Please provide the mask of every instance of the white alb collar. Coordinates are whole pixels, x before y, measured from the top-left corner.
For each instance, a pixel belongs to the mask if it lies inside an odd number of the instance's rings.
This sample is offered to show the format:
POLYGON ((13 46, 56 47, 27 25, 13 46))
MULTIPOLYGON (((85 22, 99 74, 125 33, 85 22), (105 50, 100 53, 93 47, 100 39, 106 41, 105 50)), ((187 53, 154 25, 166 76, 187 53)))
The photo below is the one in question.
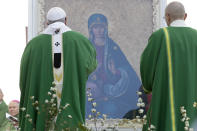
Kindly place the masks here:
POLYGON ((187 25, 186 25, 184 20, 177 20, 173 21, 170 25, 170 26, 175 27, 187 27, 187 25))
POLYGON ((44 34, 48 34, 52 35, 56 34, 55 31, 59 29, 59 33, 61 33, 61 34, 68 31, 71 31, 71 29, 63 23, 61 22, 55 22, 55 23, 48 25, 48 27, 41 33, 44 34))

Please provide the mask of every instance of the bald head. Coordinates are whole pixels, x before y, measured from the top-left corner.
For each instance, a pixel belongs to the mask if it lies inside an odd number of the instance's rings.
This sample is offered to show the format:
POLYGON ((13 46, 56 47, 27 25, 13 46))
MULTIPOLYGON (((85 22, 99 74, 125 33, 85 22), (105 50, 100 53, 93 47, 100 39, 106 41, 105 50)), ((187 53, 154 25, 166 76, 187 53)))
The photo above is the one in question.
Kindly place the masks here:
POLYGON ((185 20, 187 15, 185 12, 185 9, 182 3, 176 1, 169 3, 166 8, 165 11, 166 21, 169 27, 170 23, 171 23, 175 20, 185 20))

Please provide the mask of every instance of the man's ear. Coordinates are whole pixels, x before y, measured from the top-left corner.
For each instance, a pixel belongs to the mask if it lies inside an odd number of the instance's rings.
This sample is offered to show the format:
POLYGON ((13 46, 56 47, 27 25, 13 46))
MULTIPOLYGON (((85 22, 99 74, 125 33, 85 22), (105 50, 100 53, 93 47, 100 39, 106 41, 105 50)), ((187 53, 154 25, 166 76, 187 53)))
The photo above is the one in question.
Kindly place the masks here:
POLYGON ((187 17, 187 13, 185 13, 184 18, 185 21, 187 17))
POLYGON ((67 18, 65 18, 65 25, 67 25, 67 18))

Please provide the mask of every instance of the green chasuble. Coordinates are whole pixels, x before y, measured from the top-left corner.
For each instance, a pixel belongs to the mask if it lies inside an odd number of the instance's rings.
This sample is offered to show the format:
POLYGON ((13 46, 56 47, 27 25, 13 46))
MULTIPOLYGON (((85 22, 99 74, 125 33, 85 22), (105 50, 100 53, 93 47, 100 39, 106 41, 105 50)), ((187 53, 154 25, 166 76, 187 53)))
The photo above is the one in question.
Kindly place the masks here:
POLYGON ((2 124, 6 118, 6 114, 8 111, 8 107, 4 101, 2 101, 0 105, 0 127, 2 127, 2 124))
MULTIPOLYGON (((93 72, 97 65, 96 58, 96 52, 89 40, 80 34, 73 31, 69 31, 62 34, 62 41, 63 71, 64 75, 63 82, 63 88, 62 90, 60 107, 62 107, 55 119, 51 119, 51 114, 55 114, 56 111, 50 109, 54 106, 50 101, 52 96, 50 95, 52 84, 54 80, 53 73, 52 48, 52 36, 47 34, 42 34, 36 37, 28 43, 23 54, 21 62, 20 75, 20 85, 21 93, 20 106, 19 125, 22 131, 29 131, 33 130, 40 131, 47 131, 49 127, 49 123, 55 120, 55 131, 61 131, 66 128, 76 128, 80 124, 85 123, 85 112, 86 90, 86 82, 90 73, 93 72), (67 104, 71 104, 66 109, 62 108, 67 104)), ((57 101, 56 99, 53 101, 57 101)))
MULTIPOLYGON (((149 39, 148 44, 143 53, 141 57, 141 62, 140 67, 142 83, 146 92, 152 92, 152 99, 151 104, 149 110, 147 114, 147 123, 143 126, 143 131, 147 131, 149 126, 153 124, 156 128, 156 131, 184 131, 185 123, 181 121, 182 117, 180 107, 184 106, 187 112, 187 116, 191 119, 189 121, 190 127, 195 127, 197 123, 197 109, 193 107, 194 101, 197 101, 197 31, 191 28, 187 27, 168 27, 159 30, 153 33, 149 39)), ((196 127, 194 130, 197 131, 196 127)))

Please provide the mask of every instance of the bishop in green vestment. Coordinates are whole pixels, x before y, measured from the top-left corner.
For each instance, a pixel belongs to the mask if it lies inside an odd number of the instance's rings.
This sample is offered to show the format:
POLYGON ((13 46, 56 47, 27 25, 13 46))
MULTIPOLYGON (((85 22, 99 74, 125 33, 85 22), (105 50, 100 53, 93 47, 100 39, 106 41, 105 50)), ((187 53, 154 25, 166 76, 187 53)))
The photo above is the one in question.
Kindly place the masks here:
POLYGON ((50 9, 47 15, 48 25, 44 32, 31 40, 27 45, 24 51, 21 62, 20 75, 20 86, 21 94, 20 107, 19 124, 21 131, 29 131, 33 130, 40 131, 46 131, 51 130, 60 131, 68 129, 66 128, 72 129, 77 128, 80 124, 84 124, 85 120, 86 82, 90 73, 93 72, 97 65, 96 58, 96 52, 94 48, 88 39, 79 33, 72 31, 69 27, 65 25, 66 21, 66 14, 60 7, 55 7, 50 9), (55 82, 55 85, 51 83, 55 82))
MULTIPOLYGON (((14 125, 13 121, 12 121, 7 118, 6 119, 6 114, 8 111, 8 107, 6 103, 4 102, 3 97, 4 96, 2 91, 0 88, 0 131, 17 131, 17 130, 14 126, 14 125)), ((14 107, 14 102, 9 102, 12 104, 9 104, 9 111, 10 115, 14 115, 12 116, 17 117, 17 114, 13 114, 18 112, 12 111, 16 109, 16 110, 19 108, 14 108, 13 105, 14 107)), ((17 104, 18 106, 18 103, 17 104)))
POLYGON ((10 121, 6 118, 6 114, 8 111, 8 107, 4 101, 1 101, 0 104, 0 131, 17 131, 17 130, 10 121))
POLYGON ((147 114, 147 123, 143 126, 143 131, 147 131, 149 127, 154 126, 156 131, 184 131, 188 129, 192 128, 196 131, 197 129, 195 128, 197 119, 197 109, 193 107, 194 101, 197 101, 197 30, 187 27, 184 22, 187 16, 185 12, 184 8, 182 4, 178 2, 171 2, 167 7, 165 11, 166 21, 169 27, 160 29, 155 32, 150 36, 147 47, 145 49, 141 57, 141 66, 140 64, 141 77, 145 91, 148 93, 152 92, 152 99, 150 107, 147 114), (182 106, 186 111, 186 115, 191 119, 187 120, 187 118, 184 120, 180 109, 182 106), (187 124, 189 121, 189 125, 187 124))

